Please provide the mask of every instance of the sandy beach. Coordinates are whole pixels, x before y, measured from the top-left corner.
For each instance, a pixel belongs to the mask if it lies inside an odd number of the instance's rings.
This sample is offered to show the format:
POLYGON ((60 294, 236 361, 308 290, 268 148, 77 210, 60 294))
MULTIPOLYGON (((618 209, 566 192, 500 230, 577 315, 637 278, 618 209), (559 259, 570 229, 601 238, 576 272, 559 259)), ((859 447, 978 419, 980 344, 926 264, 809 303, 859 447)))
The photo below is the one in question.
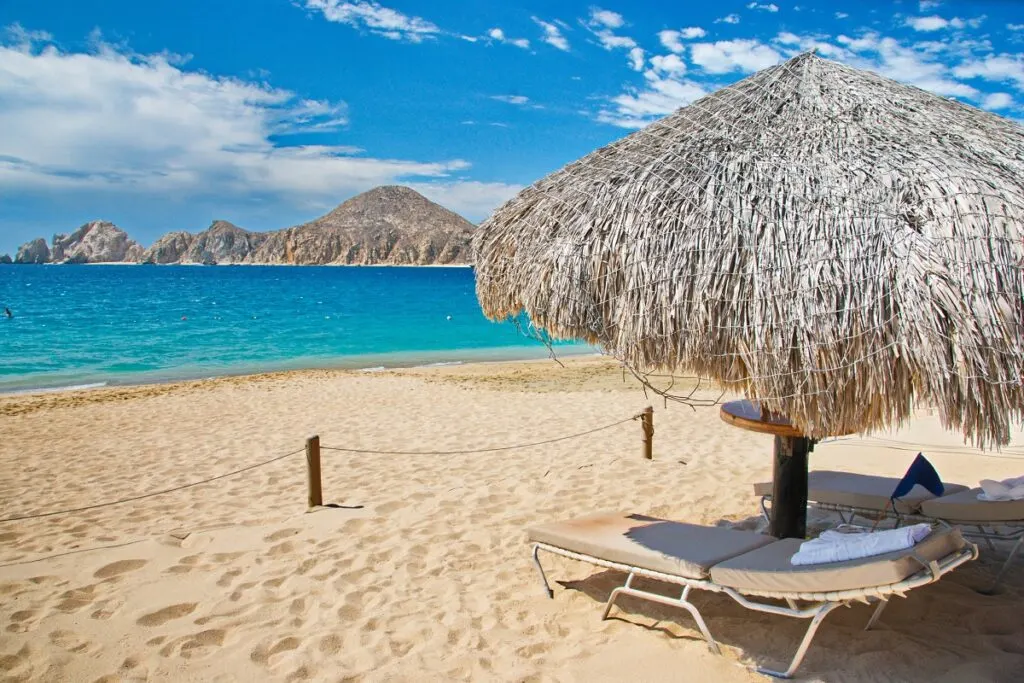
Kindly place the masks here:
MULTIPOLYGON (((0 398, 0 518, 88 506, 183 485, 293 453, 270 464, 199 486, 118 505, 0 524, 0 678, 6 681, 253 681, 748 681, 763 680, 751 667, 788 661, 806 623, 743 610, 724 595, 695 596, 724 655, 711 655, 687 612, 627 598, 611 619, 600 621, 601 605, 622 576, 568 560, 549 561, 556 596, 547 599, 532 565, 524 532, 529 525, 602 510, 625 510, 698 523, 759 524, 750 484, 771 474, 771 438, 726 426, 715 409, 662 404, 608 360, 589 359, 469 365, 374 372, 310 371, 172 384, 0 398), (442 456, 323 451, 324 501, 337 506, 306 513, 304 439, 317 432, 323 445, 371 451, 450 451, 495 448, 562 437, 625 421, 592 434, 522 449, 442 456), (655 409, 654 461, 642 460, 640 425, 628 419, 649 404, 655 409)), ((983 549, 981 559, 889 606, 877 630, 863 632, 870 606, 839 610, 825 621, 798 675, 805 681, 1019 681, 1024 667, 1024 562, 1018 559, 998 596, 979 595, 1007 552, 983 549)), ((819 444, 811 467, 900 476, 918 450, 923 450, 946 479, 965 483, 1024 474, 1024 437, 1000 453, 980 454, 924 411, 901 431, 819 444)))

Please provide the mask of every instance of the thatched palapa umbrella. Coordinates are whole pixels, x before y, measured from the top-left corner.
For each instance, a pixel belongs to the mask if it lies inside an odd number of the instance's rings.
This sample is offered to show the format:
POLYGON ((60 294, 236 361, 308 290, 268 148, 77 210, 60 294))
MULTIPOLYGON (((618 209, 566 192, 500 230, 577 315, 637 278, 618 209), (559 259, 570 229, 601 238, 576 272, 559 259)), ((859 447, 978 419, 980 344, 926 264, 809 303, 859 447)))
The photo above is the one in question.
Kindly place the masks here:
POLYGON ((792 423, 793 435, 777 436, 773 535, 802 537, 806 511, 806 452, 822 437, 893 427, 908 419, 917 403, 935 406, 943 423, 983 448, 1008 443, 1011 424, 1024 418, 1024 284, 1021 267, 1024 224, 1024 128, 998 116, 807 53, 724 88, 540 180, 503 205, 479 228, 475 243, 478 297, 487 316, 497 320, 523 312, 555 338, 581 339, 596 344, 638 373, 669 370, 706 376, 792 423))

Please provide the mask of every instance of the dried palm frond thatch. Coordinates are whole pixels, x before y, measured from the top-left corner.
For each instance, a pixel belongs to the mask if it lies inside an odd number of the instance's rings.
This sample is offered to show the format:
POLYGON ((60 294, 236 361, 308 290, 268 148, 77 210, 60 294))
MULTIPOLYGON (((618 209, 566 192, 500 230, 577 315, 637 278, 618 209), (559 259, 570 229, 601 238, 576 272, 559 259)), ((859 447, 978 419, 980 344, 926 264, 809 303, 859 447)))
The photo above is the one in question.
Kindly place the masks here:
POLYGON ((555 338, 582 339, 598 345, 639 373, 668 370, 709 377, 786 416, 812 438, 896 426, 910 415, 916 402, 935 405, 943 421, 982 447, 1005 443, 1024 410, 1024 285, 1021 262, 1024 251, 1024 128, 1002 117, 806 53, 725 88, 542 179, 502 206, 479 228, 475 243, 478 297, 487 316, 498 319, 523 312, 555 338))

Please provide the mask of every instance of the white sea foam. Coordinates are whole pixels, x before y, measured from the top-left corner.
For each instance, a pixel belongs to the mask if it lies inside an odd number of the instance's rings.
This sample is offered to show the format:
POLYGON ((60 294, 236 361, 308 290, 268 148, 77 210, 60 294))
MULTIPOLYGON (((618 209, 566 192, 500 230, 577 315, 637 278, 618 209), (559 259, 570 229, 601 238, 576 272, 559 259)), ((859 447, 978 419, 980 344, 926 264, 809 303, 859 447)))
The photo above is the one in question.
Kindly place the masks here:
POLYGON ((8 395, 37 394, 56 393, 93 389, 109 386, 107 382, 98 382, 76 385, 72 385, 59 387, 18 389, 7 392, 2 392, 8 395))

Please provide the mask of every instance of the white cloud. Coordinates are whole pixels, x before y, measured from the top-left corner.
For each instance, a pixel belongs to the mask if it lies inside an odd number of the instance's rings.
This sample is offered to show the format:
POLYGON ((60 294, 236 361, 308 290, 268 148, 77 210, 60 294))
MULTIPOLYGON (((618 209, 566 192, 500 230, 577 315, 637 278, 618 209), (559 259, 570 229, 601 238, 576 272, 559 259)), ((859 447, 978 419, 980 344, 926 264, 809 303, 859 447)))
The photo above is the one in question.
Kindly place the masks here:
POLYGON ((938 7, 942 4, 942 0, 920 0, 919 5, 919 11, 924 12, 929 11, 938 7))
POLYGON ((440 29, 432 23, 419 17, 405 15, 395 10, 384 7, 377 3, 360 0, 353 2, 344 2, 340 0, 306 0, 305 8, 321 12, 328 21, 345 24, 357 28, 364 28, 372 33, 394 40, 404 40, 417 43, 426 38, 431 38, 440 33, 440 29))
POLYGON ((714 23, 719 23, 736 24, 740 23, 740 18, 738 14, 733 13, 721 18, 715 19, 714 23))
POLYGON ((670 54, 668 55, 659 55, 652 57, 650 61, 652 68, 655 72, 674 75, 680 75, 686 72, 687 66, 677 54, 670 54))
POLYGON ((882 36, 876 32, 868 32, 856 39, 841 34, 835 39, 852 53, 843 60, 856 67, 870 69, 895 80, 913 85, 943 96, 953 96, 977 100, 980 94, 976 88, 956 80, 948 65, 936 60, 935 54, 903 45, 894 38, 882 36))
POLYGON ((917 31, 928 32, 949 28, 956 29, 964 29, 965 27, 978 28, 982 24, 986 17, 985 15, 965 20, 958 17, 947 19, 937 15, 930 15, 932 16, 911 17, 906 20, 905 24, 917 31))
POLYGON ((1007 30, 1015 31, 1024 30, 1024 24, 1016 24, 1010 23, 1006 25, 1007 30))
MULTIPOLYGON (((91 52, 68 53, 51 46, 0 45, 0 156, 0 190, 14 192, 113 192, 118 196, 175 197, 184 202, 212 196, 225 203, 254 197, 301 206, 335 201, 378 185, 400 182, 442 183, 440 191, 476 207, 487 200, 470 198, 454 174, 470 168, 465 160, 424 161, 367 157, 351 146, 316 144, 288 145, 291 134, 341 129, 347 122, 346 104, 305 99, 292 92, 263 84, 187 70, 168 54, 140 55, 98 41, 91 52)), ((499 183, 476 183, 471 185, 495 203, 515 188, 499 183)), ((464 211, 466 207, 451 203, 452 209, 464 211)))
POLYGON ((691 61, 709 73, 720 74, 736 71, 753 72, 781 62, 781 55, 772 48, 756 40, 738 39, 729 41, 718 41, 714 43, 696 43, 691 46, 691 61))
POLYGON ((543 42, 563 51, 569 51, 570 47, 568 41, 562 34, 558 25, 544 21, 534 16, 532 19, 544 32, 543 42))
POLYGON ((514 105, 525 105, 529 103, 529 98, 521 95, 492 95, 490 99, 514 105))
POLYGON ((1002 92, 988 94, 982 101, 982 107, 989 110, 998 110, 1010 108, 1014 106, 1014 100, 1010 94, 1002 92))
POLYGON ((645 55, 643 48, 635 47, 629 50, 630 67, 635 71, 642 71, 644 67, 645 55))
POLYGON ((658 37, 661 44, 667 49, 676 53, 681 53, 685 51, 685 46, 681 41, 701 38, 706 36, 706 31, 700 27, 693 26, 684 28, 680 30, 663 30, 658 33, 658 37))
POLYGON ((801 37, 793 33, 784 31, 778 34, 775 39, 778 42, 787 45, 798 45, 801 41, 801 37))
POLYGON ((408 182, 404 184, 419 192, 432 201, 472 219, 481 219, 486 217, 502 204, 523 189, 523 185, 499 183, 489 183, 463 180, 452 182, 408 182))
POLYGON ((973 60, 962 64, 953 69, 953 73, 960 78, 981 78, 985 80, 999 82, 1013 82, 1017 89, 1024 90, 1024 55, 999 54, 1001 55, 990 55, 982 59, 973 60))
POLYGON ((5 28, 4 33, 7 37, 8 43, 21 49, 25 50, 29 49, 36 43, 52 41, 52 35, 45 31, 39 31, 27 30, 18 23, 15 23, 5 28))
POLYGON ((600 110, 597 115, 598 121, 624 128, 633 129, 640 128, 706 95, 707 91, 700 85, 692 81, 663 76, 652 69, 644 73, 645 85, 644 89, 632 89, 611 99, 612 107, 600 110))
POLYGON ((581 23, 594 35, 605 50, 623 49, 628 51, 627 57, 631 68, 637 71, 642 70, 644 52, 631 37, 616 34, 613 30, 625 26, 625 21, 621 14, 595 7, 591 9, 588 20, 581 23))
POLYGON ((528 49, 530 45, 529 41, 523 38, 515 39, 508 37, 501 28, 493 28, 488 31, 487 36, 493 40, 500 43, 512 45, 524 49, 528 49))
POLYGON ((773 3, 765 4, 760 4, 756 2, 751 2, 746 5, 747 9, 754 9, 774 13, 779 11, 779 7, 773 3))
POLYGON ((621 28, 624 24, 624 20, 621 14, 612 11, 600 9, 595 7, 591 9, 590 20, 591 25, 598 26, 603 26, 610 29, 621 28))
POLYGON ((849 14, 844 12, 835 12, 834 17, 837 19, 844 19, 849 17, 849 14))
POLYGON ((675 53, 681 53, 685 51, 685 46, 681 41, 681 32, 673 30, 663 30, 658 33, 658 37, 661 44, 667 49, 675 53))

